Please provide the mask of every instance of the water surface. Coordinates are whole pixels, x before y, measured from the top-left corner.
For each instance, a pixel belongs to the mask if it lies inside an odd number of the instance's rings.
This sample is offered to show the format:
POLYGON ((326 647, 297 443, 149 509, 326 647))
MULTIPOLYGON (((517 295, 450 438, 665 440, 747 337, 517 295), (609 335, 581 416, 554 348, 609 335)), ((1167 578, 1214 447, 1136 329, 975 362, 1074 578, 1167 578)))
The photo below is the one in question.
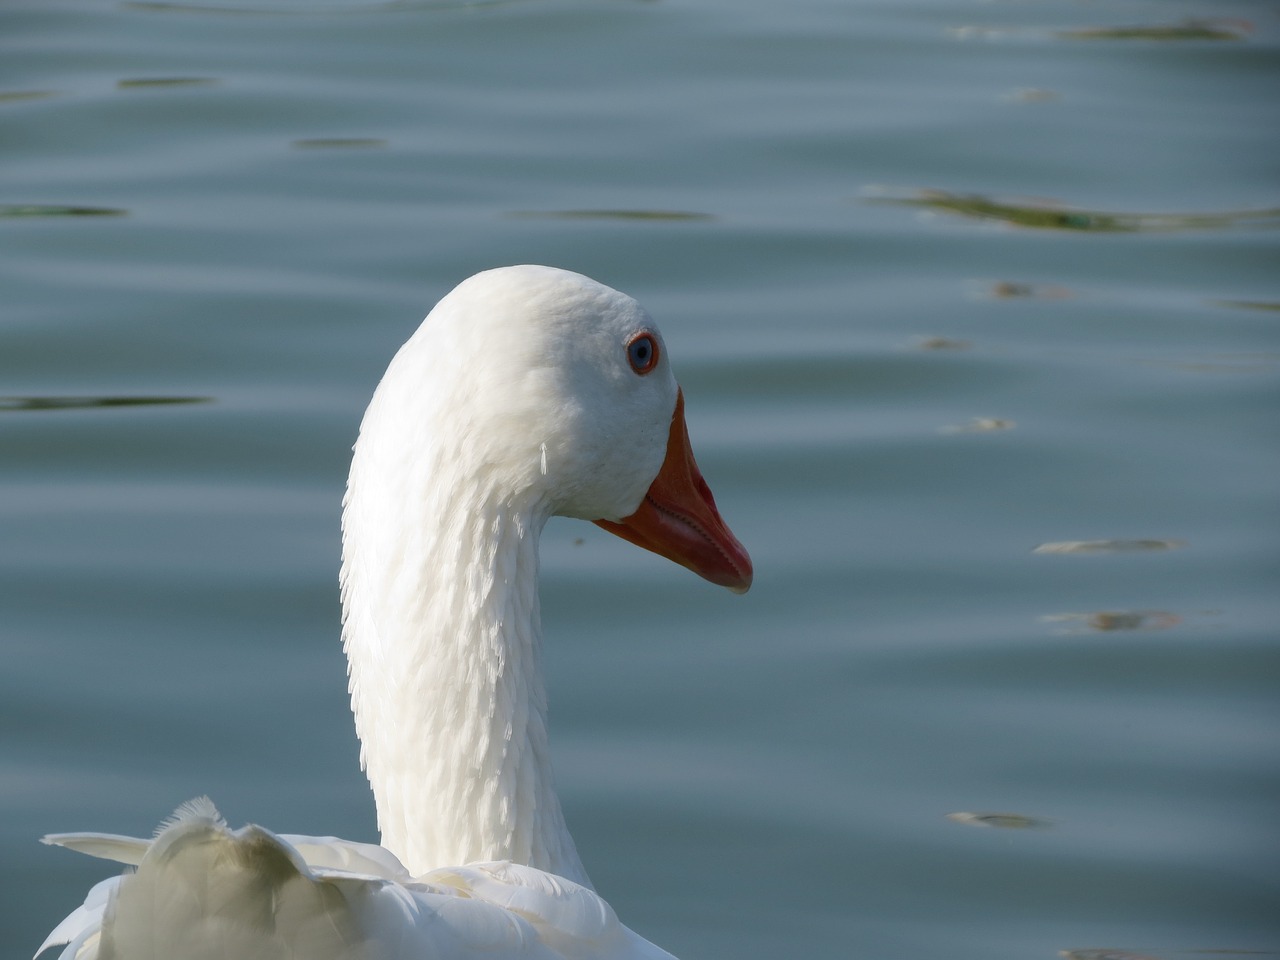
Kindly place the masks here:
POLYGON ((753 592, 736 598, 578 522, 553 522, 545 537, 544 611, 556 769, 571 826, 592 878, 629 925, 682 957, 1034 959, 1280 954, 1277 512, 1278 270, 1280 21, 1269 3, 764 2, 228 0, 171 3, 11 0, 0 13, 0 644, 0 842, 2 955, 22 959, 110 867, 35 842, 45 832, 88 829, 144 835, 183 800, 209 793, 232 822, 373 841, 377 833, 347 709, 336 592, 339 500, 359 415, 388 359, 434 301, 470 272, 507 262, 546 262, 585 272, 637 296, 660 321, 686 394, 692 439, 724 513, 757 561, 753 592))

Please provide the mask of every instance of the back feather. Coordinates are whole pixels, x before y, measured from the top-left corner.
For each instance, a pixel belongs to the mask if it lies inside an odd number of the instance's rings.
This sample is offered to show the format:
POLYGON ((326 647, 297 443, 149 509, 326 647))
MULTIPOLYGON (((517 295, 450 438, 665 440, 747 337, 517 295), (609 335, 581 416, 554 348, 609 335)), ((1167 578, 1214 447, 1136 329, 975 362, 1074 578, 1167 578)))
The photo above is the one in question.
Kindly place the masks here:
POLYGON ((490 960, 674 960, 620 924, 608 904, 586 887, 530 867, 504 862, 473 864, 411 878, 394 855, 380 847, 329 838, 279 836, 253 825, 232 832, 207 798, 184 804, 161 825, 154 840, 95 834, 55 834, 44 841, 137 866, 137 870, 96 884, 83 904, 56 927, 36 955, 53 945, 67 944, 59 960, 451 960, 477 955, 490 960))

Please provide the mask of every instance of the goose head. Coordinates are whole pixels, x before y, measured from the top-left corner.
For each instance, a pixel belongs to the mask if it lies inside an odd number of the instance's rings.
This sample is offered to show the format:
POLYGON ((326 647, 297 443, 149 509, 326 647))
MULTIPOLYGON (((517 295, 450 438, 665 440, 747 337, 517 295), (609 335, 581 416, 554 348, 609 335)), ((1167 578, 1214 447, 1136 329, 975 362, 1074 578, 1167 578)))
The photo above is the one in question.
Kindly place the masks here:
POLYGON ((534 514, 579 517, 685 566, 709 580, 739 592, 747 590, 753 573, 749 556, 725 524, 694 459, 684 418, 682 394, 673 374, 661 334, 649 314, 630 297, 579 274, 549 267, 525 265, 493 269, 468 278, 442 299, 394 360, 378 393, 399 389, 409 393, 388 403, 423 434, 416 441, 436 448, 435 471, 447 460, 456 482, 485 491, 485 496, 528 507, 534 514))

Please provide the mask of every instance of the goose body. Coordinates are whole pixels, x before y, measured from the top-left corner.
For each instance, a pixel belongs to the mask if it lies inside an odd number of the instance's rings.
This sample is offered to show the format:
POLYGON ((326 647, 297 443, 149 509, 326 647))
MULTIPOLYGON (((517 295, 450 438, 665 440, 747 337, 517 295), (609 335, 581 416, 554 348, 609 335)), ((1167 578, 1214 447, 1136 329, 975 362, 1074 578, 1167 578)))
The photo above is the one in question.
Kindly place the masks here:
POLYGON ((98 884, 40 948, 64 944, 63 960, 262 958, 375 960, 670 957, 620 924, 610 906, 594 892, 564 822, 551 773, 537 586, 539 535, 552 514, 584 518, 738 592, 750 587, 751 561, 721 519, 689 447, 680 394, 657 326, 633 299, 580 275, 548 267, 520 266, 486 271, 463 282, 440 302, 393 359, 366 412, 356 445, 343 510, 343 639, 361 756, 377 806, 382 845, 272 833, 255 825, 232 831, 204 798, 185 805, 148 840, 101 834, 55 834, 46 841, 137 868, 98 884))

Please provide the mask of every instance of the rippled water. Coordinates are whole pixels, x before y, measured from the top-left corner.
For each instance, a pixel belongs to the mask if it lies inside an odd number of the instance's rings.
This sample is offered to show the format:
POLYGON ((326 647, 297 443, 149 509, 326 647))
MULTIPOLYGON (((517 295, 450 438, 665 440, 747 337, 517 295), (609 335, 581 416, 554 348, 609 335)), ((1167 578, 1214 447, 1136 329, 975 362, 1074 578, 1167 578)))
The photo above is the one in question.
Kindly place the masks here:
POLYGON ((628 924, 683 957, 1173 959, 1223 951, 1280 954, 1278 517, 1280 20, 1269 2, 822 2, 565 0, 492 3, 227 0, 166 3, 11 0, 0 11, 0 719, 0 945, 22 958, 110 867, 35 843, 44 832, 83 829, 145 834, 181 801, 208 792, 232 822, 374 840, 373 814, 347 710, 335 591, 338 504, 359 415, 385 363, 433 302, 468 273, 505 262, 549 262, 585 272, 638 296, 661 322, 687 396, 692 437, 725 515, 756 558, 756 587, 736 598, 580 523, 554 523, 546 534, 544 599, 557 771, 572 828, 591 875, 628 924))

